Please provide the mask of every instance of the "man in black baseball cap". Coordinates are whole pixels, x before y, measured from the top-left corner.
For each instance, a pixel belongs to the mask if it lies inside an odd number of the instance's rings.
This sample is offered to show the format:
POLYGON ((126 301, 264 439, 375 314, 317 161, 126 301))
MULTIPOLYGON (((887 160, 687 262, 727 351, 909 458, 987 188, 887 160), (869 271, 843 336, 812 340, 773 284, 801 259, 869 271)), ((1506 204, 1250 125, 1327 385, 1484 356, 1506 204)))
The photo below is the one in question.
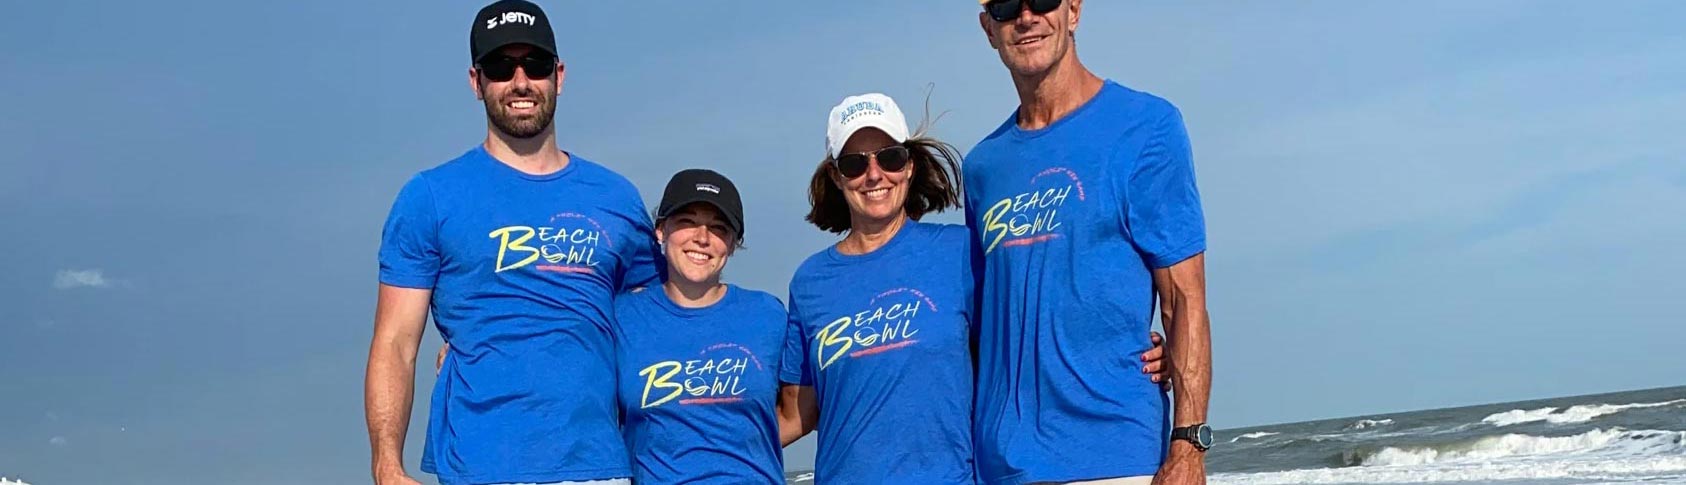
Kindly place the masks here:
POLYGON ((553 138, 551 128, 558 94, 564 78, 564 70, 558 59, 553 31, 545 14, 536 4, 523 0, 502 0, 482 8, 475 18, 470 37, 471 66, 469 76, 477 97, 484 102, 489 124, 507 138, 528 140, 553 138))
POLYGON ((471 29, 470 41, 471 61, 477 63, 487 55, 509 45, 520 44, 529 45, 553 56, 558 55, 551 26, 543 10, 533 3, 523 0, 502 0, 481 8, 471 29))
POLYGON ((609 168, 558 148, 552 121, 564 75, 549 20, 538 6, 523 0, 501 0, 478 11, 471 24, 469 81, 476 98, 484 103, 487 125, 484 141, 453 160, 415 175, 399 192, 381 234, 378 300, 366 379, 365 400, 375 482, 379 485, 416 485, 404 469, 403 450, 413 399, 416 356, 429 316, 449 345, 440 352, 438 376, 430 402, 421 468, 447 485, 509 484, 513 483, 625 485, 632 474, 617 415, 614 341, 609 331, 616 293, 660 282, 654 226, 635 186, 609 168))

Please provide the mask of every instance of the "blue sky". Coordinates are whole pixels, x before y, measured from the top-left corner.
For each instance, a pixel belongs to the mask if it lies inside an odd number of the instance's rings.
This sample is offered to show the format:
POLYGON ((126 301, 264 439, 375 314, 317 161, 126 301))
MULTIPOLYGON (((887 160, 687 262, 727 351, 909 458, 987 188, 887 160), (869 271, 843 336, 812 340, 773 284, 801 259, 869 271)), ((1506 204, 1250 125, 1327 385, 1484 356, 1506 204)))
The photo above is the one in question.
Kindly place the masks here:
MULTIPOLYGON (((1212 422, 1223 427, 1682 384, 1686 260, 1686 36, 1686 3, 1494 1, 1476 2, 1091 2, 1077 43, 1084 62, 1103 75, 1178 103, 1189 125, 1210 228, 1209 281, 1216 353, 1212 422)), ((466 85, 467 29, 478 2, 30 2, 10 6, 0 25, 0 222, 0 473, 43 483, 359 483, 368 473, 360 380, 371 327, 379 225, 404 179, 465 151, 484 135, 483 113, 466 85)), ((933 133, 967 149, 1017 105, 1009 79, 978 30, 972 2, 547 2, 569 73, 557 116, 561 145, 626 173, 652 204, 668 174, 686 167, 715 167, 738 181, 757 231, 729 270, 730 280, 781 295, 795 264, 833 239, 801 222, 806 178, 823 152, 823 115, 841 97, 871 90, 892 94, 916 117, 927 85, 934 84, 931 107, 947 113, 933 133)), ((810 463, 811 442, 789 453, 792 466, 810 463)), ((422 426, 412 426, 410 462, 414 468, 422 426)))

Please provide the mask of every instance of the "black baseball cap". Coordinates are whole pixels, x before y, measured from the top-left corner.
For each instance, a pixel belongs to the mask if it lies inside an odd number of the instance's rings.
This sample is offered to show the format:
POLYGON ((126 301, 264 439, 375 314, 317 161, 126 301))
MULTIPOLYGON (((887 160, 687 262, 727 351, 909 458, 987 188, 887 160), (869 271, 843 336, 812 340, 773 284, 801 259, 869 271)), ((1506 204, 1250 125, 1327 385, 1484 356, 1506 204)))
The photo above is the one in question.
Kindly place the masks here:
POLYGON ((478 62, 487 55, 505 46, 515 44, 529 44, 556 57, 557 53, 554 34, 551 25, 542 9, 537 5, 525 0, 500 0, 482 8, 477 15, 471 30, 470 40, 471 62, 478 62))
POLYGON ((682 208, 694 203, 708 203, 717 208, 741 240, 744 232, 742 204, 739 193, 734 184, 724 176, 712 170, 700 169, 688 169, 676 173, 668 183, 656 214, 657 219, 665 218, 682 208))

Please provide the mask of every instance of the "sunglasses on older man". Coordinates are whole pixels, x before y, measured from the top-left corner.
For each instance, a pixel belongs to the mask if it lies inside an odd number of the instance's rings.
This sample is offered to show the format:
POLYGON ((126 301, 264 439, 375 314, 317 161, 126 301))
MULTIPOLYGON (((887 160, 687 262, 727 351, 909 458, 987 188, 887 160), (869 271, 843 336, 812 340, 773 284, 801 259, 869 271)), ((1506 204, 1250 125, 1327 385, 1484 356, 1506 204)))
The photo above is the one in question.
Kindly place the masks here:
POLYGON ((1063 0, 994 0, 984 5, 988 13, 996 22, 1008 22, 1018 19, 1021 15, 1024 4, 1028 4, 1032 13, 1040 15, 1055 11, 1061 4, 1063 0))

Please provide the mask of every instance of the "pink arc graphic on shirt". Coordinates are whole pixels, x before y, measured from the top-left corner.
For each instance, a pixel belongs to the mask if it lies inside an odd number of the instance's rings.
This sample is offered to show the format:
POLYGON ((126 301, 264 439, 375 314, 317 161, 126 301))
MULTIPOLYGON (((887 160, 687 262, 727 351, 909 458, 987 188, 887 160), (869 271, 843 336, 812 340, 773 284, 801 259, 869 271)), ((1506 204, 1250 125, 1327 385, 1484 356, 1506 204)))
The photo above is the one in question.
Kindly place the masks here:
POLYGON ((554 224, 561 219, 582 219, 595 228, 597 232, 603 235, 603 243, 612 249, 614 246, 612 236, 594 219, 579 213, 569 212, 565 212, 554 215, 550 218, 550 222, 554 224))
POLYGON ((748 349, 740 345, 733 343, 721 343, 707 347, 698 354, 706 354, 711 351, 726 348, 733 348, 738 350, 745 354, 755 365, 758 370, 764 369, 760 360, 748 349))
POLYGON ((682 399, 678 402, 682 405, 700 405, 723 404, 739 402, 743 401, 743 398, 732 397, 730 398, 708 398, 686 399, 682 399))
POLYGON ((815 357, 820 370, 824 370, 842 357, 858 358, 908 347, 919 342, 915 337, 921 330, 916 323, 916 317, 923 311, 938 312, 934 302, 923 292, 915 288, 901 287, 878 293, 870 300, 866 310, 842 316, 823 326, 815 337, 815 357))
POLYGON ((877 295, 869 302, 869 306, 876 305, 880 299, 893 295, 903 293, 911 293, 924 301, 933 312, 938 311, 934 302, 921 291, 911 288, 903 287, 886 291, 877 295))
POLYGON ((918 340, 907 340, 893 344, 878 346, 863 350, 856 351, 849 354, 850 357, 853 358, 880 353, 909 346, 918 342, 918 340))
POLYGON ((749 363, 754 362, 756 371, 765 372, 765 367, 754 353, 743 346, 735 343, 722 343, 709 346, 699 353, 697 359, 671 360, 654 363, 638 372, 639 380, 644 382, 640 405, 644 408, 656 407, 678 399, 679 405, 707 405, 740 402, 748 389, 744 378, 749 369, 749 363), (729 355, 720 356, 721 351, 729 355))
POLYGON ((1036 188, 1001 199, 985 210, 978 224, 986 256, 1000 247, 1023 247, 1060 239, 1064 224, 1060 216, 1061 210, 1073 194, 1079 202, 1086 202, 1086 195, 1081 178, 1071 169, 1064 167, 1054 167, 1042 171, 1031 178, 1028 185, 1036 188), (1038 186, 1039 181, 1045 185, 1038 186))
POLYGON ((1086 196, 1081 179, 1072 170, 1062 167, 1054 167, 1045 170, 1032 177, 1030 181, 1031 186, 1035 184, 1037 180, 1044 176, 1058 173, 1062 173, 1068 177, 1072 182, 1076 189, 1079 201, 1086 201, 1086 196))

